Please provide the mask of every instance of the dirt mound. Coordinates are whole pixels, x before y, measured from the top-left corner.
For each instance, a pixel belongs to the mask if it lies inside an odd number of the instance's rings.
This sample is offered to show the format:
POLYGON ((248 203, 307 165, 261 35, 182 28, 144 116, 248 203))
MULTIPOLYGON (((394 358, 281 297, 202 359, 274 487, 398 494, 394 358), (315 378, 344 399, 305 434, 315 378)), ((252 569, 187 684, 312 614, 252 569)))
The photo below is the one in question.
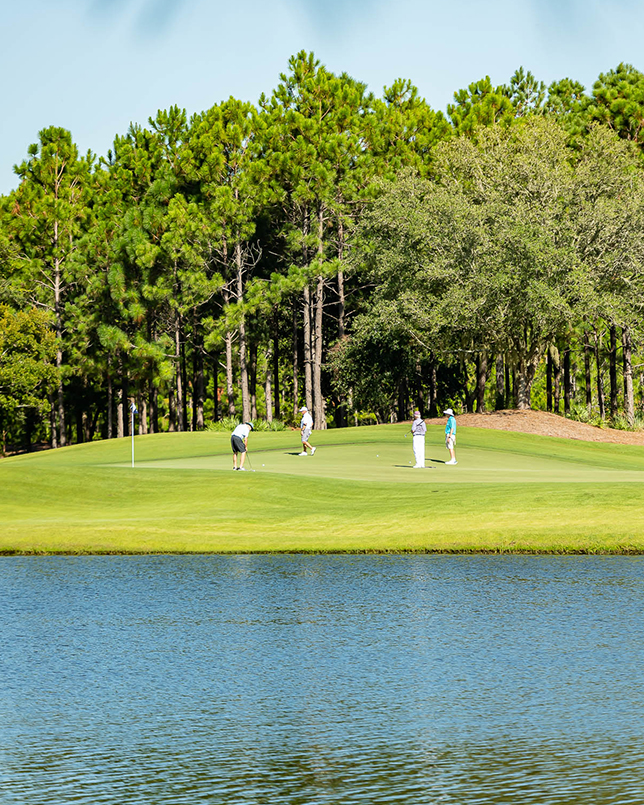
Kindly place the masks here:
MULTIPOLYGON (((598 427, 564 418, 563 416, 547 412, 530 410, 503 410, 488 413, 474 414, 465 414, 457 416, 458 427, 475 427, 518 432, 588 441, 638 445, 644 446, 644 432, 631 432, 598 427)), ((446 422, 444 417, 439 419, 426 419, 427 424, 437 424, 446 422)))

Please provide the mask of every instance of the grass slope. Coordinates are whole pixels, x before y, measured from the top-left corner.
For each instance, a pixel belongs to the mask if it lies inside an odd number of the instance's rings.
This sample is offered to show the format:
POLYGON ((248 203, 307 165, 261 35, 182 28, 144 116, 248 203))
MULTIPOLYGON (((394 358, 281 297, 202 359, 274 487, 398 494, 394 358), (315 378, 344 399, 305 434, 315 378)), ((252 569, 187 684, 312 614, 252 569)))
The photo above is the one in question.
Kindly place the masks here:
POLYGON ((416 551, 644 552, 644 448, 569 440, 471 428, 460 429, 456 468, 443 465, 447 456, 439 427, 428 429, 427 462, 433 469, 413 470, 410 438, 405 438, 407 424, 314 433, 319 449, 315 457, 299 458, 298 432, 252 434, 250 444, 254 473, 232 473, 227 433, 163 434, 136 438, 136 469, 130 468, 130 440, 112 440, 0 460, 0 553, 75 552, 416 551))

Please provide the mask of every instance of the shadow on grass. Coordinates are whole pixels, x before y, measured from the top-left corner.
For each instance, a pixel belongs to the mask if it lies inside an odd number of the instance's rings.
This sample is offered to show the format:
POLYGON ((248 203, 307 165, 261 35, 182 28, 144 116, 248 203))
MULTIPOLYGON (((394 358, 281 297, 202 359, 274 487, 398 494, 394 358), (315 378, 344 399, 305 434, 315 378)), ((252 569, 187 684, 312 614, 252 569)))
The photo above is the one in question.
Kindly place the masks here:
MULTIPOLYGON (((397 468, 414 469, 420 469, 412 465, 392 465, 397 468)), ((434 467, 429 467, 425 466, 427 467, 423 467, 423 469, 434 469, 434 467)))

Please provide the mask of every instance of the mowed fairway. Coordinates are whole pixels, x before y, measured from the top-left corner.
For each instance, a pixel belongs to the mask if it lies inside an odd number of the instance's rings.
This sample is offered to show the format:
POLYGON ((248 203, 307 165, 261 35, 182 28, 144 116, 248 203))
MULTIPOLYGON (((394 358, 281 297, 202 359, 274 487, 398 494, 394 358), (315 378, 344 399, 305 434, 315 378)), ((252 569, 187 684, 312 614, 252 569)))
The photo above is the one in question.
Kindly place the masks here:
POLYGON ((0 552, 134 552, 367 551, 507 551, 606 552, 644 551, 644 447, 585 442, 473 428, 460 428, 457 448, 458 466, 447 466, 441 428, 429 427, 427 438, 427 469, 414 471, 408 424, 315 432, 312 441, 320 447, 314 457, 299 457, 299 432, 253 433, 249 443, 253 472, 232 473, 228 433, 163 434, 136 438, 136 468, 130 468, 130 439, 99 442, 0 460, 0 552))

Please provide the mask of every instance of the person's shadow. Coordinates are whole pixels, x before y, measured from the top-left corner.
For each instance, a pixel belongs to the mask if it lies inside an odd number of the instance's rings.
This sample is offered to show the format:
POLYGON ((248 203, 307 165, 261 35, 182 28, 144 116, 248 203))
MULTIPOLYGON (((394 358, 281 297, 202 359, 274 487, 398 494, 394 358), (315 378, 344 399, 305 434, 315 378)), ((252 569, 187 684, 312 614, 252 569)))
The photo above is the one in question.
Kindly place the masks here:
MULTIPOLYGON (((398 468, 413 469, 418 469, 411 465, 394 465, 394 467, 398 468)), ((427 466, 423 468, 426 469, 432 469, 435 467, 427 466)), ((443 463, 445 462, 441 462, 439 463, 443 463)))

